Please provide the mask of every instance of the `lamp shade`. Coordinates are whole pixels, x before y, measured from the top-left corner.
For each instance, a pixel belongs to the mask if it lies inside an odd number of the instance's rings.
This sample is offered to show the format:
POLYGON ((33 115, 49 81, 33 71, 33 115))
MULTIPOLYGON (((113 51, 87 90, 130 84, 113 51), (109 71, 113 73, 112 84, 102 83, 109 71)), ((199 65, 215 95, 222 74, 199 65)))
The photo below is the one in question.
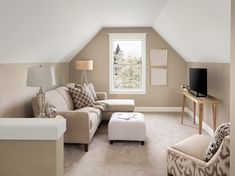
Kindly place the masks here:
POLYGON ((78 70, 93 70, 93 60, 77 60, 75 63, 75 68, 78 70))
POLYGON ((27 86, 32 87, 40 87, 47 88, 51 86, 55 85, 55 81, 54 68, 52 67, 29 67, 27 71, 27 86))

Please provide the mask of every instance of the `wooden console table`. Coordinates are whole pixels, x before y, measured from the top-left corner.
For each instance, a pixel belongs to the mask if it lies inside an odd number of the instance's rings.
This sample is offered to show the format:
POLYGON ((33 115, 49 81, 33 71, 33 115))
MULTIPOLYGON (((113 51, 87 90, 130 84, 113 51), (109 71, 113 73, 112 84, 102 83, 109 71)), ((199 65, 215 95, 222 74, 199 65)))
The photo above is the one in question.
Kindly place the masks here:
POLYGON ((185 102, 186 97, 193 101, 193 111, 194 125, 195 123, 196 105, 197 103, 199 106, 199 133, 200 135, 202 131, 202 127, 203 111, 203 105, 206 104, 210 104, 212 105, 212 109, 213 125, 213 129, 215 132, 216 126, 216 105, 222 102, 219 101, 219 100, 213 97, 208 95, 207 97, 197 97, 188 91, 186 90, 182 90, 181 92, 183 95, 182 113, 181 120, 181 124, 183 124, 183 118, 184 114, 185 102))

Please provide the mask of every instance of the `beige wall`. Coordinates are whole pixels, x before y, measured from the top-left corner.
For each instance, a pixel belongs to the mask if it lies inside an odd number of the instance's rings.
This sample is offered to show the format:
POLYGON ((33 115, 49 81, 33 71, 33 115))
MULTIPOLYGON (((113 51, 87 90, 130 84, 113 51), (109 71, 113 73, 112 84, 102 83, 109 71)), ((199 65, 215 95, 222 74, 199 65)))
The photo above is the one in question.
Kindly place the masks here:
MULTIPOLYGON (((229 64, 223 63, 188 63, 187 67, 187 78, 189 78, 189 68, 207 68, 207 74, 208 90, 208 94, 217 98, 223 102, 217 106, 217 126, 225 122, 229 121, 229 112, 230 106, 229 108, 230 103, 229 101, 230 99, 229 94, 230 90, 229 89, 230 79, 229 73, 230 75, 229 68, 230 68, 229 64)), ((203 119, 211 128, 212 126, 212 109, 210 105, 204 105, 203 119)), ((191 111, 192 109, 192 103, 191 101, 187 101, 187 108, 188 106, 191 111)), ((197 111, 198 113, 198 108, 197 111)))
MULTIPOLYGON (((27 87, 26 84, 27 72, 27 68, 31 66, 36 66, 40 64, 0 64, 0 117, 32 117, 33 115, 31 104, 31 100, 32 96, 36 96, 35 95, 39 88, 35 88, 27 87)), ((67 64, 41 64, 44 65, 54 65, 55 69, 56 80, 57 84, 63 84, 64 82, 68 82, 69 78, 68 69, 69 71, 69 65, 67 64)))
POLYGON ((70 64, 70 78, 72 82, 79 82, 81 75, 82 74, 74 69, 74 64, 75 60, 80 59, 94 59, 94 71, 87 71, 89 80, 94 83, 96 90, 109 92, 109 51, 109 33, 147 33, 146 49, 147 55, 147 95, 107 95, 111 98, 133 98, 136 102, 136 106, 151 107, 170 107, 181 106, 180 85, 186 82, 186 63, 165 41, 151 28, 104 28, 98 33, 74 59, 70 64), (150 86, 150 68, 149 53, 151 48, 168 48, 168 86, 150 86))
POLYGON ((232 8, 231 10, 232 14, 231 23, 232 21, 231 36, 231 54, 230 73, 230 117, 232 129, 231 143, 231 147, 230 148, 234 150, 231 150, 231 172, 230 176, 235 175, 235 137, 235 1, 233 0, 232 3, 232 8))

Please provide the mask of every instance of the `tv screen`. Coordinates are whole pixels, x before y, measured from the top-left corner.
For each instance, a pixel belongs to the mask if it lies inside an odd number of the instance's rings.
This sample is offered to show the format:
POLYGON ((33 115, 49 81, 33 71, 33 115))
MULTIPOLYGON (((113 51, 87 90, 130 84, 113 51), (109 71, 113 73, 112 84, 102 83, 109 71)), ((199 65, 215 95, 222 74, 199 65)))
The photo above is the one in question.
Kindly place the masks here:
POLYGON ((190 91, 193 91, 193 93, 196 93, 196 96, 207 96, 207 69, 203 68, 190 68, 189 79, 189 83, 190 83, 189 87, 190 91))

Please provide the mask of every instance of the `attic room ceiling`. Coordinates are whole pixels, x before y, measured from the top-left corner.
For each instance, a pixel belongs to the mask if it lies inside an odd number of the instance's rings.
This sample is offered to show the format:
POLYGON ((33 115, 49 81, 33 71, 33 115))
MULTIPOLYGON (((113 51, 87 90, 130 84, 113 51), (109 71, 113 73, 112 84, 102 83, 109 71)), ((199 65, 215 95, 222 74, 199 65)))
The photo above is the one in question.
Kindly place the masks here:
POLYGON ((100 23, 105 27, 152 27, 154 22, 160 13, 167 2, 167 0, 112 0, 87 0, 83 2, 89 7, 91 11, 100 23))
POLYGON ((154 23, 153 28, 176 50, 186 61, 191 62, 230 62, 230 14, 231 1, 229 0, 169 0, 165 7, 159 16, 154 23))
POLYGON ((137 0, 69 0, 43 0, 39 1, 25 0, 0 0, 0 63, 47 63, 68 62, 104 27, 151 27, 163 37, 186 61, 193 62, 229 62, 230 54, 230 0, 137 0))

